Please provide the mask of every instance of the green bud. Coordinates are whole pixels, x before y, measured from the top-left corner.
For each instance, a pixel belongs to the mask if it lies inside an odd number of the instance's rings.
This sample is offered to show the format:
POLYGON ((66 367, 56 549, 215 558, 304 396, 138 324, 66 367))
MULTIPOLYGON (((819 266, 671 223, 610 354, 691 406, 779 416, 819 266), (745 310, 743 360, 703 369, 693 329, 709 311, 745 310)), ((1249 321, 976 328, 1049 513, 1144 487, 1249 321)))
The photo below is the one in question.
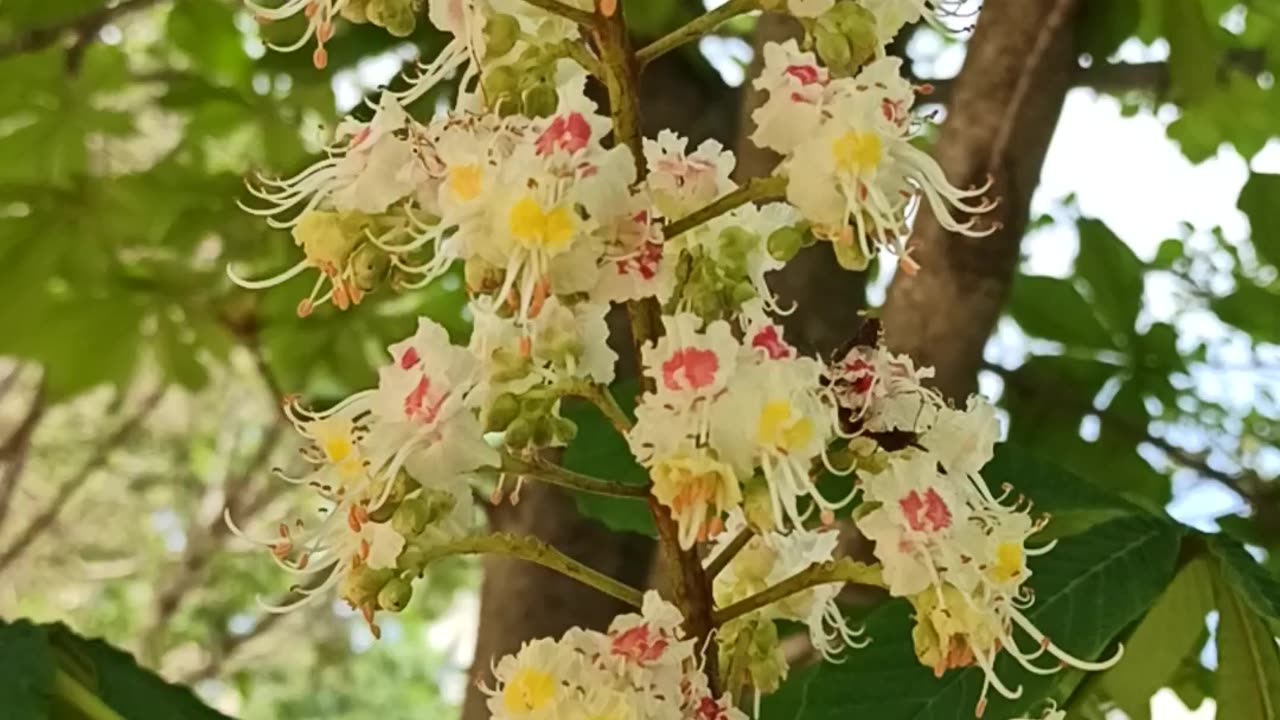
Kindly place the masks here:
POLYGON ((743 485, 743 507, 745 518, 749 526, 761 533, 772 531, 774 527, 774 518, 770 490, 765 479, 756 474, 743 485))
POLYGON ((419 487, 419 483, 415 480, 404 470, 400 470, 394 480, 386 501, 377 509, 370 513, 370 519, 379 523, 385 522, 392 517, 405 497, 419 487))
POLYGON ((871 258, 862 252, 860 245, 857 241, 843 242, 836 241, 832 244, 837 260, 841 267, 847 270, 858 271, 865 270, 869 265, 871 258))
POLYGON ((533 424, 533 431, 531 441, 535 447, 546 447, 551 445, 555 439, 555 425, 552 417, 544 415, 536 420, 533 424))
POLYGON ((522 357, 516 352, 509 348, 500 348, 495 350, 491 358, 493 362, 493 379, 499 382, 508 382, 525 377, 529 371, 529 364, 527 359, 522 357))
POLYGON ((425 529, 429 522, 430 510, 426 501, 420 497, 403 501, 391 517, 391 526, 398 533, 406 537, 411 537, 419 534, 425 529))
POLYGON ((730 297, 733 305, 738 306, 753 299, 757 296, 756 290, 753 284, 749 282, 741 282, 732 287, 730 291, 730 297))
POLYGON ((416 27, 417 15, 406 5, 400 11, 393 13, 384 13, 384 22, 383 26, 392 36, 403 38, 412 35, 416 27))
POLYGON ((514 395, 509 393, 505 393, 496 397, 490 406, 486 417, 485 432, 500 432, 506 429, 510 423, 516 419, 520 412, 520 403, 514 395))
POLYGON ((509 424, 505 431, 504 436, 505 443, 509 446, 515 448, 523 448, 528 446, 534 434, 534 423, 522 415, 509 424))
POLYGON ((520 83, 519 73, 510 65, 504 65, 491 68, 485 73, 482 84, 486 92, 491 95, 500 95, 511 94, 518 90, 520 83))
POLYGON ((426 490, 420 497, 424 500, 427 513, 428 525, 433 525, 441 521, 454 510, 457 504, 457 499, 452 493, 442 490, 426 490))
POLYGON ((755 234, 742 228, 734 226, 723 229, 718 239, 723 253, 732 252, 747 254, 757 242, 758 238, 755 234))
POLYGON ((815 47, 819 56, 827 65, 830 69, 841 74, 851 74, 853 70, 853 51, 848 41, 842 33, 828 24, 821 22, 814 27, 815 47))
POLYGON ((497 14, 487 18, 483 32, 485 43, 486 58, 497 58, 505 55, 514 47, 520 36, 520 28, 518 20, 513 16, 505 14, 497 14))
POLYGON ((804 233, 795 227, 783 227, 771 233, 767 241, 768 252, 774 258, 782 262, 788 262, 794 258, 804 244, 804 233))
POLYGON ((365 292, 371 291, 377 288, 386 277, 390 266, 389 256, 379 248, 367 242, 357 248, 352 254, 350 260, 353 281, 356 287, 365 292))
POLYGON ((559 98, 554 85, 541 83, 526 90, 523 95, 523 104, 525 112, 529 117, 542 118, 553 116, 558 108, 559 98))
POLYGON ((420 575, 423 571, 427 563, 427 551, 421 546, 410 543, 407 543, 397 559, 397 570, 401 572, 411 573, 420 575))
POLYGON ((578 426, 572 421, 566 418, 556 416, 552 416, 553 432, 556 441, 566 444, 570 443, 576 438, 578 431, 578 426))
POLYGON ((376 603, 377 597, 380 591, 395 575, 395 571, 389 568, 373 569, 362 563, 349 569, 342 580, 339 589, 339 594, 353 609, 376 603))
POLYGON ((358 24, 368 23, 368 18, 365 12, 370 0, 349 0, 342 8, 339 15, 351 23, 358 24))
POLYGON ((382 587, 377 596, 377 603, 381 609, 392 612, 401 612, 409 603, 413 595, 412 585, 406 580, 399 578, 393 578, 382 587))

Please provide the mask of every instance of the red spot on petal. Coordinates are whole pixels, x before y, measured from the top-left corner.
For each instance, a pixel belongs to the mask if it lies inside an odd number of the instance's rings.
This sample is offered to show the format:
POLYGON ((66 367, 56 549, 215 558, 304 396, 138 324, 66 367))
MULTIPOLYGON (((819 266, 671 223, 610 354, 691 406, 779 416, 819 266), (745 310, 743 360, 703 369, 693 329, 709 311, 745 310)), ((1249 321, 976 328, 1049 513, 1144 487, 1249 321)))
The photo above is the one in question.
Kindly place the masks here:
POLYGON ((662 364, 662 376, 665 387, 671 391, 690 390, 698 390, 709 386, 714 383, 719 367, 719 360, 713 351, 696 348, 683 348, 673 353, 671 357, 662 364))
POLYGON ((415 348, 409 347, 401 356, 399 360, 399 366, 403 369, 410 369, 420 361, 420 358, 415 348))
POLYGON ((922 497, 917 491, 913 490, 900 500, 899 504, 908 525, 912 530, 920 532, 938 532, 951 526, 952 516, 944 501, 933 488, 929 488, 922 497))
POLYGON ((781 338, 781 334, 777 326, 769 324, 755 334, 751 341, 751 347, 764 350, 768 357, 775 360, 792 357, 795 353, 794 349, 781 338))
POLYGON ((819 71, 817 67, 809 65, 791 65, 783 73, 797 80, 802 84, 806 86, 818 83, 820 79, 819 71))

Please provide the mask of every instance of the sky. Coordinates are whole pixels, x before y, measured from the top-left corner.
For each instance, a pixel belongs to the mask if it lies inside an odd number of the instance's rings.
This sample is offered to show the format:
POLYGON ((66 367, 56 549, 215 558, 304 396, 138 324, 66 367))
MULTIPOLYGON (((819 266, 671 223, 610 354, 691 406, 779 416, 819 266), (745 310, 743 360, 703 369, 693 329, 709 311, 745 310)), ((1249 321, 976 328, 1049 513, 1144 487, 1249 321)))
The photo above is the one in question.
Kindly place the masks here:
MULTIPOLYGON (((1083 88, 1069 92, 1032 205, 1033 214, 1063 215, 1062 199, 1071 194, 1080 215, 1102 219, 1143 259, 1152 259, 1161 240, 1182 236, 1184 222, 1200 233, 1220 227, 1228 240, 1241 241, 1248 237, 1248 223, 1235 206, 1239 191, 1248 176, 1250 164, 1228 147, 1201 164, 1192 165, 1165 135, 1165 125, 1177 116, 1172 107, 1123 117, 1119 101, 1083 88)), ((451 655, 451 667, 440 678, 445 695, 460 700, 465 687, 465 670, 470 664, 479 609, 474 594, 460 597, 453 610, 426 632, 426 642, 451 655)), ((1176 518, 1203 528, 1213 528, 1212 518, 1241 509, 1240 499, 1219 486, 1194 477, 1180 477, 1170 511, 1176 518)), ((1073 222, 1067 221, 1031 233, 1023 243, 1025 273, 1068 276, 1077 248, 1073 222)), ((334 87, 340 108, 351 108, 367 90, 386 82, 400 69, 404 54, 372 58, 335 78, 334 87)), ((919 77, 945 78, 954 76, 964 59, 964 48, 921 33, 912 43, 911 54, 918 59, 914 68, 919 77)), ((752 50, 742 40, 714 37, 704 39, 699 47, 729 84, 741 84, 752 50)), ((1164 689, 1151 700, 1154 720, 1208 720, 1215 716, 1212 700, 1191 712, 1171 692, 1164 689)), ((1012 322, 1003 322, 988 349, 988 359, 1014 366, 1026 352, 1027 340, 1012 322)), ((1237 379, 1199 376, 1200 388, 1247 402, 1254 391, 1246 378, 1237 379)), ((1109 60, 1127 62, 1162 61, 1169 52, 1163 41, 1147 46, 1130 40, 1109 60)), ((1146 302, 1152 320, 1162 319, 1174 311, 1174 293, 1156 283, 1148 283, 1146 302)), ((1254 170, 1280 173, 1280 142, 1273 142, 1251 162, 1254 170)), ((1212 318, 1192 318, 1183 330, 1215 337, 1224 331, 1212 318)), ((983 391, 991 395, 1000 389, 997 378, 983 377, 983 391)))

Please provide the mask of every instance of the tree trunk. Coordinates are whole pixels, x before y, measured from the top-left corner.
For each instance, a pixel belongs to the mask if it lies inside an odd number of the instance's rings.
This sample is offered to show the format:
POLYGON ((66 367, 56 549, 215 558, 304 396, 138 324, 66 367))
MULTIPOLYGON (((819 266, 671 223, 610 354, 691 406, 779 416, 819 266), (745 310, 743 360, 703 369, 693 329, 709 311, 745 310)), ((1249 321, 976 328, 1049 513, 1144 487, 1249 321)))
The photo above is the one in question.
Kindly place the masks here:
MULTIPOLYGON (((540 637, 557 637, 573 626, 604 629, 615 616, 630 609, 595 590, 537 566, 510 559, 491 557, 485 559, 477 643, 462 720, 486 720, 490 716, 480 684, 492 685, 490 663, 519 649, 523 642, 540 637)), ((559 489, 531 482, 522 489, 518 505, 505 504, 492 509, 490 517, 492 530, 537 536, 577 560, 636 587, 648 586, 654 557, 654 541, 643 536, 614 533, 577 512, 573 499, 559 489)), ((672 128, 690 137, 693 145, 711 136, 727 143, 732 140, 738 93, 726 87, 705 64, 695 65, 683 51, 663 57, 649 68, 642 88, 643 132, 651 138, 662 128, 672 128)), ((636 365, 625 317, 619 322, 610 322, 615 348, 619 353, 618 377, 634 376, 636 365)))
POLYGON ((1028 222, 1030 199, 1037 184, 1044 157, 1077 65, 1073 48, 1073 22, 1080 0, 985 0, 967 51, 966 61, 949 95, 946 118, 935 154, 948 180, 961 187, 993 181, 989 195, 1001 203, 983 221, 999 226, 988 238, 969 238, 946 232, 925 206, 917 217, 909 247, 922 269, 913 277, 900 272, 892 283, 883 313, 888 344, 893 350, 910 354, 918 364, 937 367, 936 386, 950 398, 963 398, 975 389, 984 347, 1001 312, 1019 259, 1019 244, 1028 222))

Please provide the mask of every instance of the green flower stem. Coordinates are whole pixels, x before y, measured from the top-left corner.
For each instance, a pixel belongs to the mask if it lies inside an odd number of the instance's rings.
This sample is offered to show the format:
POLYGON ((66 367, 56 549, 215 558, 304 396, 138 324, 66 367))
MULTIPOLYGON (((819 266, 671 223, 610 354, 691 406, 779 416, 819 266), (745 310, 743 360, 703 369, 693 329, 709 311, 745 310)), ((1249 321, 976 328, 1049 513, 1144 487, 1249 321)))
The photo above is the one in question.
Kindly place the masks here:
POLYGON ((528 4, 564 18, 583 26, 594 26, 597 21, 597 17, 594 13, 578 9, 568 5, 558 0, 523 0, 528 4))
POLYGON ((53 685, 54 695, 76 709, 86 720, 125 720, 122 716, 86 688, 72 676, 60 668, 56 668, 53 685))
POLYGON ((713 580, 751 540, 756 534, 748 527, 743 529, 739 534, 732 539, 726 547, 711 560, 706 566, 705 572, 708 579, 713 580))
POLYGON ((665 227, 664 232, 668 239, 673 238, 702 225, 747 203, 777 200, 785 197, 787 180, 785 176, 773 176, 764 178, 757 178, 729 193, 708 205, 665 227))
POLYGON ((490 554, 516 558, 537 564, 580 582, 636 608, 641 607, 643 596, 640 591, 591 568, 538 539, 530 536, 519 536, 507 533, 496 533, 487 535, 468 536, 451 542, 423 546, 423 567, 440 558, 455 555, 490 554))
POLYGON ((642 67, 665 54, 685 44, 698 39, 714 30, 723 23, 739 15, 756 10, 761 8, 759 0, 729 0, 729 2, 703 14, 681 27, 641 49, 637 53, 637 59, 642 67))
POLYGON ((846 558, 815 564, 761 592, 713 612, 714 624, 718 627, 732 620, 785 599, 795 594, 819 585, 838 582, 880 587, 884 586, 881 567, 868 565, 846 558))
POLYGON ((610 390, 606 387, 583 381, 575 381, 564 386, 564 393, 586 399, 596 406, 619 433, 625 436, 632 430, 633 423, 626 413, 617 402, 610 390))
POLYGON ((529 477, 553 485, 598 495, 628 498, 648 498, 650 488, 646 485, 629 485, 609 481, 574 472, 543 459, 524 459, 510 455, 503 455, 501 471, 529 477))

